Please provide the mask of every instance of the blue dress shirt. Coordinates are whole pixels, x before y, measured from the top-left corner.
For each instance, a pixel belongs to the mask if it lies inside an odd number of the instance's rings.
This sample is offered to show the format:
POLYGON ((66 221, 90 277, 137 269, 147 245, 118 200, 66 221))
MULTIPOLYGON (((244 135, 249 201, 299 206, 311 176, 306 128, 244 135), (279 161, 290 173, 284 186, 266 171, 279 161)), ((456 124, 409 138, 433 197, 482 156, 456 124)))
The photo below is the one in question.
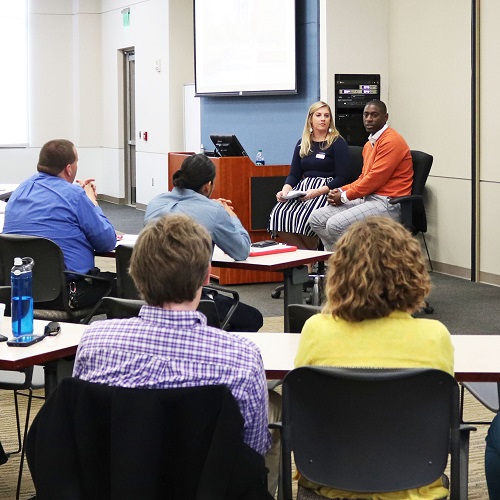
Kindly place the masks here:
POLYGON ((71 183, 59 177, 39 172, 19 185, 10 198, 5 211, 4 233, 38 236, 48 238, 57 243, 63 252, 66 269, 84 274, 94 267, 94 252, 109 252, 116 246, 116 233, 112 225, 98 206, 94 205, 80 185, 71 183))

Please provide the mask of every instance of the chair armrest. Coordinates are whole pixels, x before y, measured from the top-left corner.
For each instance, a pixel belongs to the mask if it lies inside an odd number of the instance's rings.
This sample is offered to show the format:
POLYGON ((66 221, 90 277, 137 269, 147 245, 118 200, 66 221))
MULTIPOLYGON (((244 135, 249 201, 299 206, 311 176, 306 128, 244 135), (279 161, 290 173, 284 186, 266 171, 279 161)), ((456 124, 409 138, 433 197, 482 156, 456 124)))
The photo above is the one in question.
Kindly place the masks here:
MULTIPOLYGON (((64 273, 66 275, 78 276, 84 278, 90 278, 90 279, 102 282, 108 282, 109 286, 103 295, 103 297, 109 295, 112 289, 112 281, 104 277, 97 276, 65 270, 64 273)), ((80 321, 83 324, 87 324, 90 320, 95 314, 101 305, 102 301, 102 298, 90 309, 88 314, 80 321)))
MULTIPOLYGON (((78 276, 83 278, 87 278, 98 281, 111 283, 111 281, 107 278, 88 274, 65 270, 64 273, 66 275, 78 276)), ((111 291, 111 287, 110 285, 110 289, 111 291)))
POLYGON ((215 284, 211 284, 203 286, 203 289, 208 290, 212 289, 213 290, 224 293, 232 295, 233 299, 233 303, 230 308, 228 312, 223 320, 221 320, 221 326, 220 328, 224 330, 228 325, 239 303, 239 293, 233 290, 228 289, 215 284))
POLYGON ((405 196, 395 197, 388 200, 390 204, 395 204, 407 202, 411 202, 419 200, 423 200, 423 196, 421 195, 409 195, 405 196))
POLYGON ((459 432, 459 460, 458 467, 452 467, 451 478, 450 499, 455 499, 466 500, 468 497, 468 476, 469 454, 469 450, 470 432, 478 430, 476 427, 469 425, 460 425, 459 432))

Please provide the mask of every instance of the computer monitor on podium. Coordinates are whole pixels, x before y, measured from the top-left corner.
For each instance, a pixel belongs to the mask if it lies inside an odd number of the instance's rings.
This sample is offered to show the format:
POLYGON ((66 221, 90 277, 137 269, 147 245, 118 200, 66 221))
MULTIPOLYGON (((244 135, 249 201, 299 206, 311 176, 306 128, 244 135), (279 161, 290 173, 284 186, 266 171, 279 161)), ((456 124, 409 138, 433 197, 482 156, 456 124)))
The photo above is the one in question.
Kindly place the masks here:
POLYGON ((244 156, 248 156, 246 152, 239 141, 235 135, 223 135, 211 134, 210 137, 215 146, 217 152, 219 156, 224 157, 234 156, 239 157, 244 156))

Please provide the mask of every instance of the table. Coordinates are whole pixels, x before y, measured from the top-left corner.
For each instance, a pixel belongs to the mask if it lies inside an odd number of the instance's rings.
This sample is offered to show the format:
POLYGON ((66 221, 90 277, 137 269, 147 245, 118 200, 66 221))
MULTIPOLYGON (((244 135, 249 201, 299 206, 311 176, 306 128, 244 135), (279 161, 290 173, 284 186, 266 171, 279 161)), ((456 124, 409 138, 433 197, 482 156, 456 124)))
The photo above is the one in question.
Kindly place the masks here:
MULTIPOLYGON (((500 382, 500 335, 452 335, 451 339, 455 349, 455 379, 460 382, 500 382)), ((256 332, 258 333, 240 333, 256 343, 261 352, 268 379, 282 379, 288 371, 294 368, 294 360, 301 334, 273 333, 256 332)))
MULTIPOLYGON (((42 341, 27 347, 9 347, 6 342, 0 342, 0 369, 7 370, 17 370, 37 365, 45 365, 45 391, 47 396, 64 375, 71 375, 68 371, 72 369, 72 363, 65 363, 64 358, 75 355, 80 339, 87 325, 80 324, 60 322, 61 328, 60 334, 54 337, 47 337, 42 341)), ((34 320, 34 334, 42 334, 45 326, 48 322, 44 320, 34 320)), ((11 337, 9 330, 5 328, 5 335, 11 337)), ((5 317, 4 326, 8 325, 9 318, 5 317)))
POLYGON ((282 272, 284 276, 284 326, 285 332, 289 332, 288 304, 299 304, 303 302, 303 283, 308 282, 308 273, 307 264, 322 261, 326 261, 332 253, 325 251, 303 250, 299 249, 293 252, 280 253, 253 257, 250 257, 243 261, 236 261, 224 253, 217 247, 215 247, 212 262, 213 266, 239 269, 258 270, 277 272, 282 272))
MULTIPOLYGON (((0 343, 0 369, 13 370, 29 367, 35 365, 46 365, 46 393, 50 391, 61 377, 56 362, 64 358, 75 354, 80 340, 86 326, 81 324, 61 323, 61 333, 55 337, 49 337, 38 343, 24 348, 8 347, 5 342, 0 343)), ((452 335, 452 340, 455 350, 455 378, 460 382, 482 381, 487 382, 500 382, 500 335, 452 335)), ((300 339, 300 334, 259 332, 253 333, 238 333, 253 341, 260 349, 268 379, 282 379, 288 372, 294 368, 294 361, 300 339)), ((41 332, 47 321, 35 320, 35 333, 41 332)))
POLYGON ((9 198, 12 194, 15 189, 20 185, 18 184, 0 184, 0 200, 4 200, 9 198))

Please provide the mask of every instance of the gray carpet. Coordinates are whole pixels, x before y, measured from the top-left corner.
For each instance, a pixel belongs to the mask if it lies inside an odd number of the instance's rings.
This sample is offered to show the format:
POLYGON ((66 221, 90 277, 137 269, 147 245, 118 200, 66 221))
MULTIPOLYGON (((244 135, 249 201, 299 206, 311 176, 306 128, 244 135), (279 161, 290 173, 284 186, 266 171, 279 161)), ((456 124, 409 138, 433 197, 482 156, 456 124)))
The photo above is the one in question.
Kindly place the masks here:
MULTIPOLYGON (((446 325, 452 334, 500 334, 500 287, 471 282, 467 280, 436 273, 431 273, 433 287, 429 299, 430 305, 434 308, 434 312, 431 316, 420 312, 417 317, 425 317, 440 320, 446 325)), ((228 287, 234 289, 240 293, 240 299, 244 302, 252 305, 260 310, 265 317, 283 316, 283 298, 277 299, 271 299, 271 293, 277 284, 255 284, 253 285, 233 285, 228 287)), ((143 226, 144 212, 128 206, 113 204, 101 201, 100 205, 117 230, 126 233, 139 233, 143 226)), ((281 279, 281 274, 277 272, 277 279, 281 279)))

